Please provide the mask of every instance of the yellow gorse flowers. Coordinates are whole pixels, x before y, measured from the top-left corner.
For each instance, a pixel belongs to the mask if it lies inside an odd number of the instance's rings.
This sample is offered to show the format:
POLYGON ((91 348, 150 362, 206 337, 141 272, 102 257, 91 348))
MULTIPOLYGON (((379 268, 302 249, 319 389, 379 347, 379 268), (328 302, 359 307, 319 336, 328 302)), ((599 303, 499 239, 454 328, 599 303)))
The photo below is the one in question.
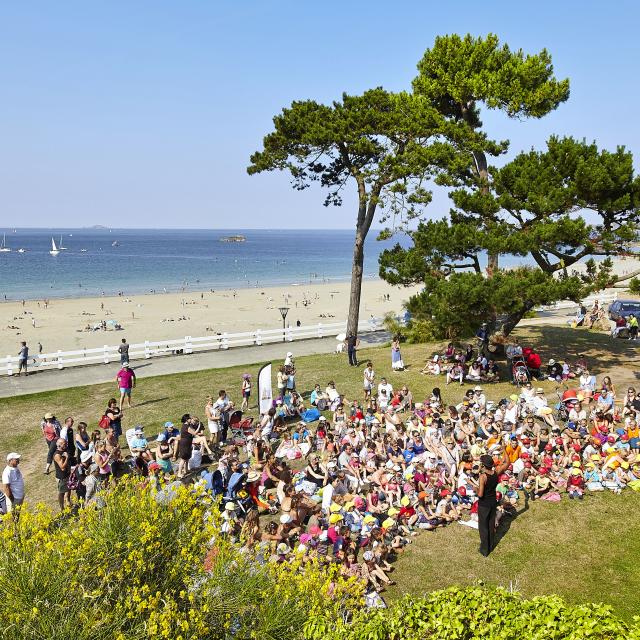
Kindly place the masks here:
POLYGON ((164 639, 201 640, 227 638, 300 638, 308 618, 319 614, 336 620, 347 610, 359 607, 362 601, 362 585, 354 580, 342 580, 333 569, 313 561, 278 564, 259 564, 254 556, 220 535, 218 507, 203 491, 193 487, 171 487, 171 491, 159 493, 135 480, 126 480, 105 496, 101 508, 89 507, 76 514, 55 514, 45 507, 25 508, 17 524, 10 516, 0 522, 0 598, 4 604, 0 637, 9 640, 131 640, 164 639), (213 550, 213 562, 204 561, 213 550))

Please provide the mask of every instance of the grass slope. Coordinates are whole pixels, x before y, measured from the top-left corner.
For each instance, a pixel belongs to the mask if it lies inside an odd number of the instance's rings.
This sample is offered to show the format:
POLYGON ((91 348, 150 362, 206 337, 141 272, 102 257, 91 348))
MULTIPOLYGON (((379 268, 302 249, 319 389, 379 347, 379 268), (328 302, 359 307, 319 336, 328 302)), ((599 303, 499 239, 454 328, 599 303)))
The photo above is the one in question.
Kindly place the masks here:
MULTIPOLYGON (((559 593, 572 602, 601 601, 612 603, 619 614, 627 618, 637 611, 636 596, 640 589, 640 520, 637 515, 640 497, 630 491, 618 498, 611 495, 593 496, 582 503, 534 504, 514 521, 495 553, 487 560, 475 554, 478 533, 459 524, 434 533, 423 533, 397 564, 398 587, 389 593, 390 598, 407 591, 421 593, 453 584, 470 584, 480 580, 490 584, 513 585, 529 596, 541 593, 559 593)), ((17 397, 0 401, 0 456, 14 449, 23 454, 22 466, 27 484, 28 500, 55 503, 55 479, 42 474, 46 452, 38 423, 46 411, 52 411, 62 420, 69 414, 95 428, 109 398, 116 392, 115 384, 102 384, 17 397)), ((141 379, 134 393, 134 408, 125 413, 124 429, 141 423, 152 436, 168 418, 176 422, 185 411, 202 417, 206 395, 225 387, 238 403, 241 373, 248 371, 255 377, 261 364, 179 374, 141 379)), ((613 341, 601 334, 558 327, 542 326, 520 331, 521 340, 537 345, 543 357, 574 360, 579 352, 586 354, 597 376, 610 375, 620 391, 638 379, 638 359, 633 342, 613 341)), ((407 383, 419 400, 435 386, 441 387, 446 402, 459 402, 464 390, 458 385, 445 386, 443 379, 426 378, 418 373, 427 358, 443 345, 408 345, 403 348, 403 360, 411 365, 405 372, 391 372, 389 348, 362 349, 359 360, 373 359, 378 379, 385 375, 395 387, 407 383)), ((348 398, 362 398, 362 369, 348 368, 345 356, 321 355, 298 358, 297 387, 308 394, 316 381, 324 387, 331 378, 348 398)), ((512 386, 502 383, 486 387, 488 397, 495 400, 512 393, 512 386)), ((543 386, 551 393, 555 385, 544 382, 543 386)))

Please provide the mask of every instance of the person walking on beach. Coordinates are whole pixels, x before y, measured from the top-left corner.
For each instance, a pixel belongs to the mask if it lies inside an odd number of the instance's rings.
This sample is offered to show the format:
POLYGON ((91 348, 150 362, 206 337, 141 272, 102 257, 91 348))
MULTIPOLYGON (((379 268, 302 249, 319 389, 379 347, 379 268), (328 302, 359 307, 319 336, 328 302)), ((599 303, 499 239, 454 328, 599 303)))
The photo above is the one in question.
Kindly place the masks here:
POLYGON ((122 338, 121 343, 118 348, 118 351, 120 355, 121 364, 128 363, 129 361, 129 345, 124 337, 122 338))
POLYGON ((124 401, 126 398, 129 408, 131 408, 131 393, 136 384, 136 377, 134 372, 130 367, 128 362, 124 362, 121 369, 117 374, 116 379, 120 392, 120 402, 119 407, 122 411, 124 401))
POLYGON ((28 363, 29 351, 26 341, 21 341, 21 347, 18 354, 18 376, 23 370, 26 377, 28 374, 28 363))
POLYGON ((360 342, 356 335, 350 333, 345 340, 348 352, 349 364, 351 366, 358 366, 356 352, 360 342))

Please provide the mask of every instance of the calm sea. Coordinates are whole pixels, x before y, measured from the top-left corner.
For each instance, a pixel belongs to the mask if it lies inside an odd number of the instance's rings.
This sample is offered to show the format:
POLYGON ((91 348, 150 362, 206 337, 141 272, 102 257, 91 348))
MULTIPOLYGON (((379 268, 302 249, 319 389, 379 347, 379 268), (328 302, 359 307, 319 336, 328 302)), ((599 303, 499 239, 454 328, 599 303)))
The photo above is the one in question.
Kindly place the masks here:
MULTIPOLYGON (((24 299, 110 295, 120 292, 129 293, 223 289, 344 281, 350 279, 354 232, 350 230, 225 230, 14 229, 0 230, 0 244, 4 233, 11 252, 0 252, 0 299, 24 299), (219 238, 235 234, 245 235, 246 241, 239 243, 221 242, 219 238), (54 257, 49 254, 52 238, 67 249, 54 257)), ((377 241, 373 230, 365 248, 365 278, 377 277, 379 252, 399 242, 407 247, 411 242, 404 235, 389 241, 377 241)), ((522 261, 515 258, 503 257, 503 266, 522 261)))
MULTIPOLYGON (((349 230, 222 230, 218 230, 16 229, 0 230, 0 243, 6 230, 6 243, 13 251, 0 253, 0 298, 21 299, 110 295, 118 292, 133 293, 210 289, 232 288, 347 280, 350 276, 354 232, 349 230), (55 257, 49 254, 52 237, 67 248, 55 257), (247 240, 241 243, 224 243, 219 238, 241 233, 247 240), (18 248, 25 248, 25 253, 18 253, 18 248)), ((365 249, 365 278, 377 277, 379 252, 393 245, 395 241, 377 242, 373 231, 365 249)))

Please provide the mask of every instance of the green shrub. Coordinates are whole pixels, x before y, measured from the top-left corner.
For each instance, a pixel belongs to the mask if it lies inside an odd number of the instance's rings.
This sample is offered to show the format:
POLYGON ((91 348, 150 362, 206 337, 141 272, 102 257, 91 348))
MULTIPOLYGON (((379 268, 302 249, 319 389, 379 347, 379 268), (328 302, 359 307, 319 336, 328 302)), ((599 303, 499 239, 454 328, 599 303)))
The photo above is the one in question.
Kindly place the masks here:
POLYGON ((452 588, 435 592, 418 600, 407 596, 389 608, 360 613, 347 623, 342 623, 327 633, 313 633, 313 625, 308 626, 308 640, 407 640, 423 640, 430 638, 441 640, 612 640, 638 640, 640 633, 637 625, 632 629, 614 616, 611 607, 602 604, 569 606, 559 596, 544 596, 526 600, 503 589, 490 589, 478 586, 470 588, 452 588))

